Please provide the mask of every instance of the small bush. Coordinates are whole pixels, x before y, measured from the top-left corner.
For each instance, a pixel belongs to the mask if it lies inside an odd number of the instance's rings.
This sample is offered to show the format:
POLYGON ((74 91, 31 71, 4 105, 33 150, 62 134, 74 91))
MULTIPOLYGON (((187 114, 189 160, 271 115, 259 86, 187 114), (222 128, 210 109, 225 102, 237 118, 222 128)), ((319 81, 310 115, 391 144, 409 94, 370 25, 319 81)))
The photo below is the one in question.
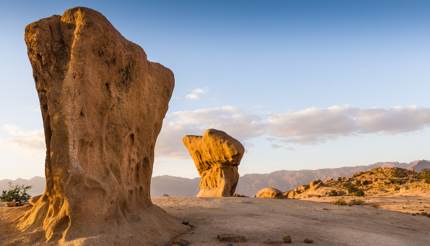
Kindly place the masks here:
POLYGON ((337 205, 344 206, 349 204, 343 199, 339 199, 337 200, 336 200, 334 204, 337 205))
POLYGON ((338 196, 338 192, 336 190, 332 190, 328 192, 327 195, 328 196, 338 196))
POLYGON ((408 174, 407 170, 400 168, 394 168, 393 171, 393 176, 399 178, 403 178, 408 176, 408 174))
POLYGON ((13 185, 9 182, 9 188, 8 190, 4 190, 2 191, 2 195, 0 196, 0 200, 4 202, 15 202, 16 206, 20 206, 27 202, 30 198, 30 196, 27 192, 31 187, 32 186, 18 185, 13 185))
POLYGON ((287 244, 291 244, 292 243, 292 239, 291 236, 287 235, 286 234, 283 238, 283 243, 287 244))
POLYGON ((365 201, 361 200, 358 200, 355 199, 351 200, 348 204, 349 206, 356 205, 361 205, 365 204, 365 201))
POLYGON ((339 196, 343 196, 347 194, 343 191, 337 191, 337 195, 339 196))
POLYGON ((364 196, 365 195, 364 191, 358 189, 350 194, 353 194, 351 195, 358 196, 364 196))
POLYGON ((345 184, 345 186, 347 189, 349 195, 356 196, 364 196, 364 191, 358 188, 350 183, 346 183, 348 184, 345 184))
POLYGON ((404 184, 406 181, 402 179, 396 178, 391 178, 390 181, 391 184, 395 184, 400 185, 404 184))

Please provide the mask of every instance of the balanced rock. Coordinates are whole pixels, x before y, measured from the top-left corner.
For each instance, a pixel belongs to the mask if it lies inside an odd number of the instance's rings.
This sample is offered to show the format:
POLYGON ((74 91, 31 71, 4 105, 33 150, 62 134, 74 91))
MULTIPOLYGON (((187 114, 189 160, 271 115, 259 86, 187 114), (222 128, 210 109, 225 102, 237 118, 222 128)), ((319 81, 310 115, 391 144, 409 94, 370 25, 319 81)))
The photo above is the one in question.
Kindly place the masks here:
MULTIPOLYGON (((55 15, 30 24, 25 29, 25 39, 42 112, 46 146, 46 159, 45 163, 46 189, 44 194, 34 202, 32 208, 21 221, 19 226, 22 231, 37 236, 34 240, 91 245, 144 245, 163 244, 186 228, 151 202, 150 187, 154 156, 154 146, 162 124, 174 86, 174 76, 172 72, 160 64, 148 61, 147 56, 142 48, 124 38, 103 15, 91 9, 78 7, 68 10, 61 16, 55 15)), ((42 242, 24 240, 26 246, 42 242)))
POLYGON ((279 190, 275 188, 271 187, 266 187, 268 188, 264 188, 258 191, 255 196, 257 198, 264 198, 279 199, 283 199, 284 197, 283 193, 279 190))
POLYGON ((188 135, 183 138, 183 142, 190 154, 201 177, 200 181, 198 197, 220 197, 233 196, 239 179, 238 167, 244 152, 244 147, 240 142, 227 134, 225 132, 213 129, 209 129, 204 132, 203 136, 188 135))

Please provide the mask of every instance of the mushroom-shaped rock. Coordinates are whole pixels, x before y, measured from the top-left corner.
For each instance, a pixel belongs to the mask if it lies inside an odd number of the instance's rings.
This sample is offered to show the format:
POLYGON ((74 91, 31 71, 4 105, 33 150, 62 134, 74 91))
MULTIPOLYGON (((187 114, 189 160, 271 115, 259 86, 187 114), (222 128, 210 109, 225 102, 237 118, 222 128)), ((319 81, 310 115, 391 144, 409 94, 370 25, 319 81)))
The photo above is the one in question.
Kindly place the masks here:
POLYGON ((201 177, 200 182, 200 190, 197 196, 200 197, 220 197, 233 196, 239 179, 238 167, 244 152, 244 147, 239 141, 230 136, 225 132, 213 129, 209 129, 204 132, 203 136, 188 135, 183 138, 183 142, 190 154, 201 177))
POLYGON ((35 201, 30 211, 22 219, 19 226, 25 236, 19 244, 28 245, 60 242, 72 245, 146 245, 163 244, 185 229, 178 221, 153 204, 150 197, 150 185, 154 156, 154 146, 162 124, 174 86, 174 77, 172 72, 160 64, 148 61, 147 56, 142 48, 124 38, 103 15, 91 9, 78 7, 66 11, 62 16, 56 15, 34 22, 26 27, 25 38, 41 107, 47 152, 45 164, 46 186, 45 193, 35 201), (26 241, 30 234, 37 235, 37 241, 26 241))
POLYGON ((266 187, 268 188, 264 188, 258 191, 255 196, 257 198, 264 198, 279 199, 283 199, 284 197, 283 193, 279 190, 275 188, 271 187, 266 187))

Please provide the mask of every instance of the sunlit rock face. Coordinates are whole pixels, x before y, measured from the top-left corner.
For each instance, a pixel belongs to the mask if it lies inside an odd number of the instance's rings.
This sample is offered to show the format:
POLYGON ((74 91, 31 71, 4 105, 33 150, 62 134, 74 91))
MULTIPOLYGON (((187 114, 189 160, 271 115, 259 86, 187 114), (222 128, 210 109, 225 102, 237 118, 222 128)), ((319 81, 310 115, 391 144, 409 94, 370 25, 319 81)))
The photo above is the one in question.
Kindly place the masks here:
POLYGON ((244 147, 239 141, 230 136, 225 132, 213 129, 209 129, 204 132, 203 136, 198 136, 188 135, 183 138, 183 142, 190 154, 201 177, 198 197, 220 197, 233 196, 239 179, 238 167, 244 152, 244 147))
POLYGON ((122 245, 167 242, 171 236, 183 230, 182 226, 160 209, 152 204, 150 197, 150 185, 154 156, 154 146, 174 88, 174 75, 170 70, 159 64, 147 60, 147 56, 142 48, 124 38, 103 15, 91 9, 78 7, 68 10, 61 16, 55 15, 30 24, 26 27, 25 38, 41 107, 47 151, 45 167, 46 191, 37 201, 33 201, 33 207, 20 224, 21 230, 43 234, 43 240, 54 241, 84 241, 91 245, 109 245, 118 243, 122 245))

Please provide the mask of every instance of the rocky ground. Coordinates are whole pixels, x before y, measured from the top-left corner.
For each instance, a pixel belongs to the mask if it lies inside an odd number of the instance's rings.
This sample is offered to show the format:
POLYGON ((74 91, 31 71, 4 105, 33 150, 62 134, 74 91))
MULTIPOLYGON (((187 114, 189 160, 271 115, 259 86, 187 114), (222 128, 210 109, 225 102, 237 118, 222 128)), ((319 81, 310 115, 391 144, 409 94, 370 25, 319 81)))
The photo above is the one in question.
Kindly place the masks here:
POLYGON ((430 171, 426 171, 416 172, 400 168, 377 168, 367 171, 358 173, 352 176, 326 180, 315 180, 307 185, 302 185, 292 190, 285 192, 284 196, 289 198, 319 202, 324 202, 342 204, 347 205, 353 203, 360 203, 364 205, 395 211, 413 214, 419 214, 430 215, 430 171))
POLYGON ((284 236, 290 236, 294 245, 306 245, 303 240, 308 239, 313 240, 313 245, 385 245, 389 246, 422 245, 429 246, 430 238, 428 231, 430 227, 430 218, 425 216, 414 216, 397 212, 387 211, 369 206, 342 206, 326 203, 320 203, 288 199, 225 198, 220 199, 200 198, 179 198, 167 197, 154 199, 155 203, 162 207, 169 213, 184 220, 191 225, 189 232, 179 237, 180 242, 188 241, 194 245, 228 245, 229 242, 221 242, 216 236, 224 234, 236 234, 236 241, 245 238, 246 242, 238 243, 242 245, 252 245, 281 244, 284 236))
MULTIPOLYGON (((426 216, 418 216, 385 210, 371 206, 341 206, 328 203, 321 203, 289 199, 226 198, 193 198, 163 197, 153 199, 154 203, 181 220, 190 227, 188 232, 179 236, 174 240, 182 245, 211 245, 272 245, 281 244, 285 236, 290 236, 293 245, 307 245, 303 240, 308 239, 313 241, 313 245, 381 245, 394 246, 419 245, 428 246, 430 241, 430 218, 426 216)), ((0 207, 0 245, 16 233, 13 228, 13 224, 28 207, 14 208, 0 207)), ((429 200, 423 200, 427 205, 429 200)))
POLYGON ((419 215, 430 216, 430 194, 404 194, 406 195, 398 194, 391 194, 383 196, 373 196, 355 197, 351 196, 329 197, 318 197, 300 198, 303 200, 318 202, 337 204, 341 203, 344 201, 346 205, 356 202, 362 203, 362 206, 372 207, 381 209, 406 213, 413 215, 419 215))

